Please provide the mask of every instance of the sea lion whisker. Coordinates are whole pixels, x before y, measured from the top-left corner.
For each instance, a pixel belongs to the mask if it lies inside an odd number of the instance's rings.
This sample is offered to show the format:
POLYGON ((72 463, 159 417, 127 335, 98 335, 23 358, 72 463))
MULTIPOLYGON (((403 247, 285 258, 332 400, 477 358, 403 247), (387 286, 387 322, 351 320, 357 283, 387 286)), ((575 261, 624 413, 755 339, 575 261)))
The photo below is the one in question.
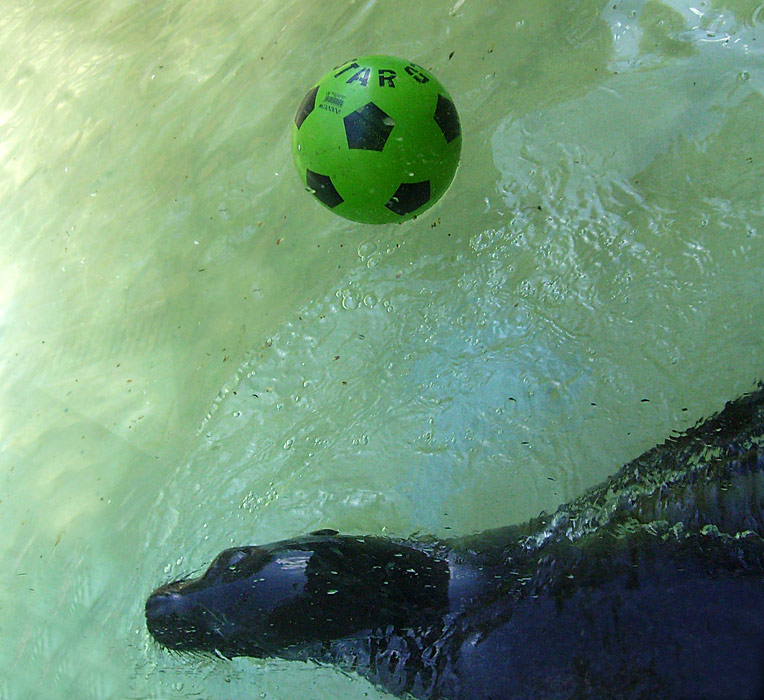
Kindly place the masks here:
POLYGON ((201 571, 202 571, 202 567, 198 567, 186 573, 182 573, 176 578, 164 585, 167 586, 172 586, 178 584, 184 583, 190 579, 201 571))

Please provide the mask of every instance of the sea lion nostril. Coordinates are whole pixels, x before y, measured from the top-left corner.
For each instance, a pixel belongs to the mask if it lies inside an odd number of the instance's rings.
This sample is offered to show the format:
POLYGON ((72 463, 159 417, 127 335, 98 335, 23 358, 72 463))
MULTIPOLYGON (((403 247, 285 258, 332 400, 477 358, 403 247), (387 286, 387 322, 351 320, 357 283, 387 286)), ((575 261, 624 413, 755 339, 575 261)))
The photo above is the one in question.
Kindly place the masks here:
MULTIPOLYGON (((154 593, 147 599, 145 607, 145 613, 147 620, 157 620, 170 614, 172 608, 171 599, 173 594, 161 593, 154 593)), ((176 594, 175 598, 180 598, 176 594)))
POLYGON ((145 615, 147 627, 150 633, 161 643, 165 643, 166 632, 173 624, 173 607, 170 601, 170 595, 161 593, 159 594, 153 594, 147 599, 145 607, 145 615))
POLYGON ((156 642, 166 648, 175 650, 206 649, 203 630, 197 615, 191 614, 188 606, 181 595, 170 593, 154 593, 148 599, 145 606, 145 616, 147 629, 156 642))

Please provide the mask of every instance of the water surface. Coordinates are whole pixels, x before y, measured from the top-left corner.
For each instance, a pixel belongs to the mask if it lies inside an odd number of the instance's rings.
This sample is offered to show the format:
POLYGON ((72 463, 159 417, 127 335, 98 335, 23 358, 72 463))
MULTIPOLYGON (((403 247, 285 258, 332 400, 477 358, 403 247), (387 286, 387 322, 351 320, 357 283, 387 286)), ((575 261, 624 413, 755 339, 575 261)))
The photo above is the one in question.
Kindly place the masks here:
POLYGON ((672 2, 380 2, 50 2, 43 13, 31 3, 11 0, 0 17, 0 208, 0 521, 3 529, 0 643, 3 698, 384 697, 368 684, 327 669, 269 661, 173 658, 151 644, 142 622, 143 601, 154 585, 204 566, 226 546, 290 537, 321 526, 366 533, 454 535, 519 521, 579 494, 664 437, 717 410, 764 375, 764 139, 763 6, 754 1, 672 2), (350 57, 374 52, 405 56, 433 71, 453 95, 463 123, 463 159, 451 189, 431 211, 403 226, 363 226, 335 218, 302 190, 289 153, 290 123, 306 89, 328 69, 350 57))

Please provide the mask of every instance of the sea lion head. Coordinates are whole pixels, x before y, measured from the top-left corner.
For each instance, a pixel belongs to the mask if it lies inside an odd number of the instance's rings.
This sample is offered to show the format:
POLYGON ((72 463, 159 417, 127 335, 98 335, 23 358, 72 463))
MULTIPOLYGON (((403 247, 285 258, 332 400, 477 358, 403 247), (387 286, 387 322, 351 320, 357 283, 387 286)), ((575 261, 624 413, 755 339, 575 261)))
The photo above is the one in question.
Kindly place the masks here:
POLYGON ((309 644, 340 639, 362 631, 390 626, 405 627, 439 615, 448 609, 449 564, 409 545, 381 538, 341 536, 332 531, 320 531, 304 537, 261 546, 237 547, 223 551, 200 578, 178 580, 160 587, 149 596, 145 609, 147 627, 154 639, 169 650, 217 652, 226 656, 286 656, 309 644))

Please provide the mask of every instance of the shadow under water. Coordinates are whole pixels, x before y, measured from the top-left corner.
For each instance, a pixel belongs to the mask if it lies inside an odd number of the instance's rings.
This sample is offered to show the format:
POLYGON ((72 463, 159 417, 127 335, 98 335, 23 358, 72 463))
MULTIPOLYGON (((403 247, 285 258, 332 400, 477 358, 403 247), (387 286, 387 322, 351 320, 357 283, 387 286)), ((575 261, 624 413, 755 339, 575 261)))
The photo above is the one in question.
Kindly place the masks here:
POLYGON ((343 536, 330 529, 263 546, 236 547, 222 552, 202 577, 171 582, 157 589, 146 602, 147 629, 160 644, 170 650, 319 661, 359 673, 390 692, 431 699, 473 700, 495 698, 712 698, 756 699, 764 697, 764 416, 764 383, 754 392, 730 402, 719 413, 644 453, 602 484, 549 515, 543 513, 527 523, 451 540, 398 540, 368 536, 343 536))

